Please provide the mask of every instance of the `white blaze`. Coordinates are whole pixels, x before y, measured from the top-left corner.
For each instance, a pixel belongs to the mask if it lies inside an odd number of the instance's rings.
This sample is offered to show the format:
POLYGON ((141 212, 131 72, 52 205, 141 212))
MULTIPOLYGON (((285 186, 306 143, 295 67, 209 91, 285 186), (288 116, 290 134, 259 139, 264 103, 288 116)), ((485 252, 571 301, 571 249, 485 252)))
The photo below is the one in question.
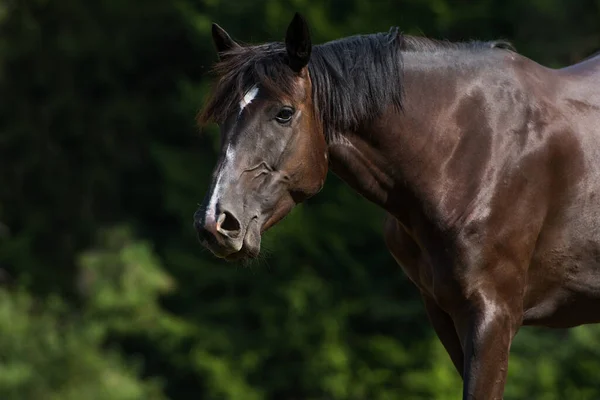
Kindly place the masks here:
POLYGON ((205 220, 209 220, 211 219, 216 221, 217 216, 216 213, 216 207, 217 201, 220 195, 221 187, 220 187, 223 174, 224 171, 232 161, 234 157, 234 151, 228 143, 226 151, 226 159, 222 168, 217 177, 215 186, 214 188, 206 210, 205 220))
MULTIPOLYGON (((223 174, 234 158, 234 151, 228 144, 226 151, 226 158, 216 179, 215 187, 214 188, 206 210, 205 221, 212 220, 216 222, 217 217, 216 210, 217 201, 221 193, 221 183, 223 174)), ((243 109, 251 103, 256 97, 258 93, 258 87, 255 85, 247 92, 239 103, 240 109, 239 114, 241 115, 243 109)))
POLYGON ((253 86, 244 96, 242 100, 240 102, 240 111, 239 113, 241 114, 244 108, 250 104, 254 99, 258 93, 258 88, 257 86, 253 86))

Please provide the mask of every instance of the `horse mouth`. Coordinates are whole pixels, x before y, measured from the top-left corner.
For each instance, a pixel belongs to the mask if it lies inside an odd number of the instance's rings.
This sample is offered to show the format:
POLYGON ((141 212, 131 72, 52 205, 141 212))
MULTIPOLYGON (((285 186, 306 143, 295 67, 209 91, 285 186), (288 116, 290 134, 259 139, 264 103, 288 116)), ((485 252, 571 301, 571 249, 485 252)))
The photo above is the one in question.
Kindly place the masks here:
POLYGON ((257 258, 259 254, 259 252, 247 249, 247 248, 243 246, 241 250, 237 252, 224 257, 223 259, 226 261, 230 262, 234 262, 245 261, 257 258))

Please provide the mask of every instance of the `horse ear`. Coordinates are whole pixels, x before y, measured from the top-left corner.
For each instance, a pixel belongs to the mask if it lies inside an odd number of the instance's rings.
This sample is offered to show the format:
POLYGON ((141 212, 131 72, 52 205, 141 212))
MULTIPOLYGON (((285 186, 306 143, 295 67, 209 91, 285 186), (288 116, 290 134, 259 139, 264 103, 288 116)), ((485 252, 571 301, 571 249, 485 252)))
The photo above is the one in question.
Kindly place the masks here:
POLYGON ((226 31, 217 24, 213 22, 212 27, 212 35, 214 44, 219 55, 220 59, 222 59, 222 53, 230 50, 234 48, 240 47, 229 35, 226 31))
POLYGON ((309 29, 307 22, 299 13, 296 13, 287 29, 285 42, 290 66, 295 72, 299 72, 308 64, 310 57, 312 47, 309 29))

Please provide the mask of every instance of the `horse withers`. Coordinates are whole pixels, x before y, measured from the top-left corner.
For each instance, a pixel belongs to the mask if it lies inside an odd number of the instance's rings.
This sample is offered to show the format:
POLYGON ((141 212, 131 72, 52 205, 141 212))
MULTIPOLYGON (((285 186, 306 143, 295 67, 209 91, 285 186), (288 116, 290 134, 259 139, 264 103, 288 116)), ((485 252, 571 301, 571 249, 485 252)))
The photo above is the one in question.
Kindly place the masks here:
POLYGON ((384 33, 350 37, 312 47, 307 22, 297 13, 288 27, 285 42, 241 46, 215 23, 212 33, 219 57, 214 89, 199 118, 201 124, 216 122, 221 127, 222 147, 207 196, 194 217, 201 244, 225 260, 240 260, 258 256, 262 233, 282 219, 295 206, 322 188, 329 168, 365 198, 386 210, 385 239, 389 250, 422 295, 431 323, 463 379, 463 399, 499 399, 503 396, 511 341, 521 325, 568 327, 600 321, 600 56, 560 70, 546 68, 519 54, 504 42, 449 43, 402 35, 396 28, 384 33))

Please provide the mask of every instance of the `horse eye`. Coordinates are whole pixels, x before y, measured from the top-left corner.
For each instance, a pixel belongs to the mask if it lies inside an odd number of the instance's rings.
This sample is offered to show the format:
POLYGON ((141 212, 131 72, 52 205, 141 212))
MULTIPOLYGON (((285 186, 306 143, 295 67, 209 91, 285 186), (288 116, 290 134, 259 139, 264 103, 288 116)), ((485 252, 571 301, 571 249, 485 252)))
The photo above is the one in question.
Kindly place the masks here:
POLYGON ((275 117, 276 121, 281 124, 284 124, 290 121, 294 113, 294 109, 293 109, 289 107, 283 107, 278 113, 275 117))

